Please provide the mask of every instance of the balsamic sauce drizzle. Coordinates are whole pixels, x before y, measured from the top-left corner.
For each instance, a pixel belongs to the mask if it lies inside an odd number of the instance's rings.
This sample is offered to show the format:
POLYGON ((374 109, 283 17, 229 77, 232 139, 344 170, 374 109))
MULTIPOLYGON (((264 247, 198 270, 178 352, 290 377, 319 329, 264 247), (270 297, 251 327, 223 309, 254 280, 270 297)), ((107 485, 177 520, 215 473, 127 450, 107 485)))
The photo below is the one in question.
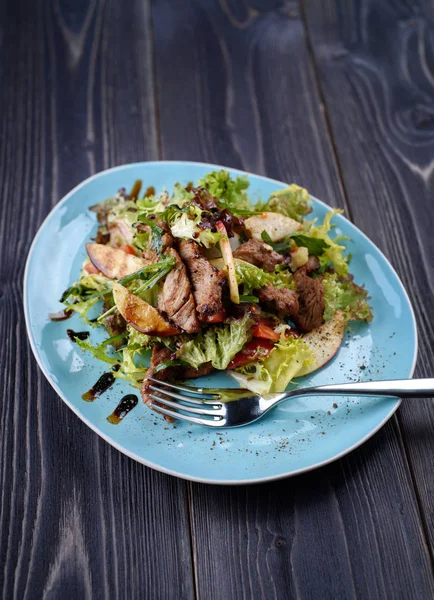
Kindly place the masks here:
POLYGON ((102 375, 94 385, 87 392, 82 395, 82 399, 88 402, 92 402, 109 388, 114 383, 115 379, 114 375, 110 371, 102 375))
POLYGON ((133 394, 128 394, 122 398, 118 405, 115 409, 112 414, 107 417, 107 421, 113 424, 119 424, 124 418, 138 403, 138 397, 133 394))

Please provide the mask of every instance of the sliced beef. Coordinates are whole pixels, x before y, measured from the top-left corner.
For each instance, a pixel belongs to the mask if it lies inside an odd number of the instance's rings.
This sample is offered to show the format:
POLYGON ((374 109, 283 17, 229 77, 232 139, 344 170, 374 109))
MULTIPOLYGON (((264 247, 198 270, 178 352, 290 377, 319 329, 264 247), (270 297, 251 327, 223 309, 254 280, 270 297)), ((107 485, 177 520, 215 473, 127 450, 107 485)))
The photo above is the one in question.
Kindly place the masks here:
POLYGON ((211 363, 206 363, 202 365, 197 369, 190 367, 181 367, 182 371, 182 379, 192 379, 207 375, 214 371, 214 368, 211 363))
POLYGON ((249 314, 254 318, 258 318, 262 311, 261 307, 257 304, 249 303, 244 303, 236 304, 231 303, 230 311, 232 316, 238 319, 242 319, 245 314, 249 314))
POLYGON ((308 262, 302 267, 308 275, 320 268, 320 263, 319 259, 315 256, 311 255, 309 255, 308 262))
POLYGON ((199 320, 203 322, 213 323, 222 322, 225 317, 225 310, 222 301, 222 288, 225 281, 225 276, 222 271, 212 266, 197 243, 191 240, 181 240, 179 244, 179 252, 187 267, 193 287, 193 293, 199 320))
POLYGON ((168 248, 166 254, 175 259, 175 265, 165 278, 162 288, 158 296, 158 309, 167 315, 168 318, 176 325, 188 333, 193 333, 199 331, 200 325, 196 312, 196 307, 188 275, 185 267, 177 251, 172 248, 168 248))
POLYGON ((153 263, 158 262, 159 258, 157 252, 154 250, 143 250, 142 252, 142 256, 145 260, 149 261, 149 264, 153 263))
POLYGON ((276 265, 283 263, 283 256, 274 251, 271 247, 264 243, 257 240, 252 239, 241 245, 234 253, 234 257, 245 261, 262 268, 268 272, 273 272, 276 265))
POLYGON ((313 279, 307 275, 305 267, 303 267, 294 272, 294 278, 296 282, 299 305, 299 311, 292 319, 300 331, 304 332, 308 332, 318 327, 322 324, 325 304, 324 301, 324 288, 321 282, 317 279, 313 279))
POLYGON ((299 301, 297 295, 297 293, 292 290, 286 289, 278 289, 271 285, 267 285, 259 290, 259 299, 263 302, 270 302, 274 304, 276 310, 292 318, 293 319, 297 314, 299 310, 299 301))
POLYGON ((109 243, 110 239, 110 233, 107 231, 105 231, 105 228, 99 228, 96 236, 94 239, 95 243, 107 245, 109 243))

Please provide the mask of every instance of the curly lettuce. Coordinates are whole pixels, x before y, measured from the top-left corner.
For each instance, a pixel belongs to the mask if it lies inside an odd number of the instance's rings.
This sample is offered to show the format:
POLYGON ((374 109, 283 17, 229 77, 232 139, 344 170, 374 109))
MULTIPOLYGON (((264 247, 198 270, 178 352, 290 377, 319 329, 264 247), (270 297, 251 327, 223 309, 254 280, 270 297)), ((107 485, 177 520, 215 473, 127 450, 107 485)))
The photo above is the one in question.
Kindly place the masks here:
POLYGON ((277 269, 274 273, 267 273, 260 268, 239 259, 234 259, 235 268, 238 284, 243 286, 243 291, 244 295, 248 295, 252 293, 253 290, 263 287, 269 284, 277 288, 295 289, 295 283, 292 274, 287 268, 280 270, 277 269))
POLYGON ((334 209, 326 214, 322 225, 316 225, 316 221, 304 223, 307 235, 312 238, 322 240, 327 245, 324 248, 323 253, 319 256, 320 264, 323 269, 330 266, 334 268, 339 275, 344 277, 348 275, 348 256, 344 256, 344 252, 346 251, 346 247, 339 242, 350 239, 346 236, 338 236, 332 239, 329 234, 333 226, 331 222, 332 218, 337 214, 343 214, 343 209, 334 209))
POLYGON ((170 228, 173 235, 178 238, 191 239, 199 243, 206 248, 210 248, 218 243, 222 237, 221 233, 203 229, 198 226, 202 218, 202 210, 198 207, 192 204, 187 210, 182 212, 180 211, 172 216, 170 223, 170 228))
POLYGON ((200 367, 203 363, 211 363, 215 369, 221 370, 225 370, 232 359, 244 346, 251 336, 250 330, 252 322, 249 315, 244 315, 243 319, 239 320, 231 320, 223 325, 213 326, 202 332, 194 336, 194 338, 183 344, 181 348, 176 352, 176 357, 194 368, 200 367))
POLYGON ((311 350, 302 338, 286 337, 282 335, 280 340, 275 346, 267 358, 263 362, 250 364, 230 372, 230 375, 243 387, 260 394, 285 391, 290 382, 304 369, 313 364, 313 355, 311 350))
POLYGON ((198 181, 198 186, 202 187, 208 190, 213 197, 216 198, 223 207, 228 209, 235 214, 241 214, 246 211, 250 211, 254 210, 246 192, 250 184, 249 183, 247 175, 232 178, 228 171, 224 170, 210 172, 198 181))
POLYGON ((291 184, 285 189, 274 192, 270 199, 260 208, 264 211, 279 213, 298 221, 302 222, 304 216, 312 211, 310 204, 310 197, 307 190, 295 184, 291 184))
POLYGON ((368 322, 372 321, 373 317, 372 309, 368 302, 370 298, 366 289, 354 283, 351 277, 344 279, 340 279, 336 273, 325 273, 321 279, 325 292, 325 301, 324 320, 329 321, 338 309, 342 311, 346 322, 360 320, 368 322))

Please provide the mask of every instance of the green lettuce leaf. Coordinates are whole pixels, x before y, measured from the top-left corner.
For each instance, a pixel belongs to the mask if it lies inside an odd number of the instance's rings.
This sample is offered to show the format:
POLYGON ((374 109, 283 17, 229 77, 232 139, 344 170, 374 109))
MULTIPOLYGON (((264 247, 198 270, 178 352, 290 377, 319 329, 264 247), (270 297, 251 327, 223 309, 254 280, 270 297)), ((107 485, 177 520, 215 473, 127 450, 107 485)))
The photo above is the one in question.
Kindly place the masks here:
POLYGON ((198 181, 198 186, 203 187, 209 191, 219 202, 224 207, 229 209, 235 214, 241 214, 245 211, 253 211, 255 210, 248 198, 246 190, 249 186, 247 175, 232 178, 228 171, 224 170, 210 172, 198 181))
POLYGON ((332 228, 331 219, 337 214, 341 214, 344 212, 340 209, 335 209, 327 213, 321 225, 316 225, 316 221, 310 222, 305 222, 306 234, 309 237, 321 240, 326 243, 323 254, 319 258, 321 267, 324 269, 329 266, 333 267, 339 275, 344 277, 348 275, 348 258, 343 254, 346 250, 345 246, 338 243, 350 239, 345 236, 338 236, 333 239, 330 237, 329 233, 332 228))
POLYGON ((291 184, 288 188, 281 190, 275 192, 266 203, 262 205, 262 210, 266 211, 279 213, 296 220, 302 222, 304 216, 312 211, 310 204, 310 197, 308 191, 295 184, 291 184))
POLYGON ((302 369, 311 365, 313 361, 313 357, 312 352, 302 338, 285 337, 282 335, 280 340, 275 346, 269 355, 263 362, 250 364, 230 372, 230 374, 240 385, 257 393, 264 394, 272 392, 280 392, 285 391, 287 387, 292 380, 302 369))
POLYGON ((234 260, 237 279, 239 285, 243 284, 243 295, 250 295, 254 289, 255 290, 270 284, 280 289, 280 288, 295 289, 295 285, 292 274, 287 268, 273 272, 275 273, 267 273, 260 268, 238 259, 234 260))
POLYGON ((337 310, 342 310, 346 322, 350 321, 361 320, 369 322, 373 319, 373 312, 368 302, 369 298, 367 290, 363 287, 357 285, 350 277, 346 279, 339 279, 337 273, 325 273, 321 279, 323 285, 325 290, 325 301, 324 320, 329 321, 337 310))
POLYGON ((321 256, 327 248, 331 247, 324 239, 309 237, 301 234, 290 234, 291 239, 295 242, 297 246, 302 247, 306 247, 310 255, 317 256, 321 256))
POLYGON ((211 362, 214 367, 219 370, 224 370, 235 355, 240 351, 251 336, 250 332, 251 320, 248 315, 244 315, 243 320, 231 320, 223 325, 213 326, 195 336, 178 350, 176 356, 184 362, 195 368, 197 368, 205 363, 211 362))
POLYGON ((94 327, 98 325, 98 324, 92 321, 93 317, 89 317, 88 313, 92 307, 96 305, 101 299, 97 297, 94 297, 87 300, 83 300, 75 302, 65 302, 66 309, 71 310, 77 313, 83 320, 87 324, 94 327))
POLYGON ((105 341, 97 345, 92 345, 90 339, 80 340, 79 338, 75 338, 77 345, 83 350, 88 352, 97 359, 101 361, 109 364, 113 366, 119 364, 119 357, 113 353, 110 355, 106 353, 106 349, 109 343, 109 340, 105 340, 105 341))
POLYGON ((175 183, 172 194, 171 199, 171 203, 178 205, 179 207, 183 207, 186 203, 190 203, 195 194, 186 190, 184 186, 179 183, 175 183))

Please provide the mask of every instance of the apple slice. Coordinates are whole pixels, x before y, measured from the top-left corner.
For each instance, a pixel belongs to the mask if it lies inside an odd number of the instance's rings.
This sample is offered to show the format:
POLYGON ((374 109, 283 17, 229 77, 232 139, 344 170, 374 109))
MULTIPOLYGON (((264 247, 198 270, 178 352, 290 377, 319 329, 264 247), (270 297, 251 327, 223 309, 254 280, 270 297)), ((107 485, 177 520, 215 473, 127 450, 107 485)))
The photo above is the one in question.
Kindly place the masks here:
POLYGON ((151 261, 127 253, 120 249, 96 243, 86 243, 86 249, 89 257, 92 263, 102 274, 111 279, 117 279, 133 273, 148 265, 151 261))
POLYGON ((151 335, 168 336, 180 333, 180 330, 171 325, 157 310, 138 296, 133 294, 123 286, 116 282, 113 285, 113 295, 114 301, 119 311, 126 321, 131 324, 134 328, 143 333, 151 335))
POLYGON ((301 229, 303 225, 291 218, 278 213, 268 212, 264 212, 261 214, 250 217, 244 220, 244 225, 249 237, 262 242, 262 234, 265 230, 273 242, 276 242, 281 240, 287 235, 301 229))
POLYGON ((236 304, 240 304, 238 284, 237 281, 233 255, 226 229, 222 221, 217 221, 216 224, 217 231, 223 235, 219 242, 220 248, 225 266, 227 270, 229 287, 230 297, 231 301, 236 304))
POLYGON ((321 326, 302 336, 303 341, 309 346, 313 354, 313 364, 297 373, 297 377, 309 374, 317 370, 322 367, 332 359, 340 347, 342 342, 345 328, 345 321, 342 311, 337 311, 334 315, 331 320, 325 323, 321 326))

